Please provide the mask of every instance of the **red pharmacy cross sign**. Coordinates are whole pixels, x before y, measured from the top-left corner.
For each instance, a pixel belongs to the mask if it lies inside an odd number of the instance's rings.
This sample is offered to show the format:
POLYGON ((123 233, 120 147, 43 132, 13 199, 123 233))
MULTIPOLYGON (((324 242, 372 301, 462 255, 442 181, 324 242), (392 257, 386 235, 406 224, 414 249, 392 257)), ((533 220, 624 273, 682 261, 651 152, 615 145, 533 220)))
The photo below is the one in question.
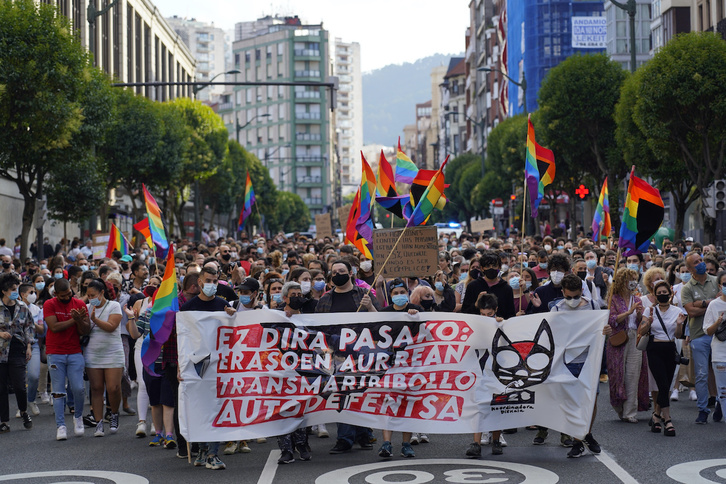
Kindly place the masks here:
POLYGON ((589 189, 587 189, 582 183, 577 190, 574 192, 582 199, 584 199, 589 193, 589 189))

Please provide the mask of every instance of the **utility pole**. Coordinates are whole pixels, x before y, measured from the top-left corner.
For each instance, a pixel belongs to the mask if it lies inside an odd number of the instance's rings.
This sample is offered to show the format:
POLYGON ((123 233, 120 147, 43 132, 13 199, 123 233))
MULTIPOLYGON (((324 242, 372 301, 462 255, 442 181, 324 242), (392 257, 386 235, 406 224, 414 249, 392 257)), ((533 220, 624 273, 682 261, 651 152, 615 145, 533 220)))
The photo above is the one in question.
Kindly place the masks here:
POLYGON ((636 0, 628 0, 624 3, 614 0, 610 0, 613 5, 627 12, 629 19, 631 66, 631 72, 635 72, 636 68, 636 45, 635 30, 636 0))

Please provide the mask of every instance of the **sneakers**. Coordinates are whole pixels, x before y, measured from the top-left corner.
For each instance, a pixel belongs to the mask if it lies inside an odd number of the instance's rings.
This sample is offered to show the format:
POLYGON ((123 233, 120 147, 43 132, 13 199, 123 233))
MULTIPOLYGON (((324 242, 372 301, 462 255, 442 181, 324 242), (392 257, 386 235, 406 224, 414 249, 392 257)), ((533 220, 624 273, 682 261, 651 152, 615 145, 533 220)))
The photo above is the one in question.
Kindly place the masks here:
POLYGON ((710 396, 708 400, 707 407, 710 408, 714 408, 716 404, 716 397, 714 396, 710 396))
POLYGON ((10 431, 10 427, 5 423, 0 423, 0 434, 6 433, 10 431))
POLYGON ((110 409, 111 408, 106 407, 106 410, 103 418, 103 422, 108 423, 110 423, 110 421, 112 413, 110 409))
POLYGON ((548 436, 548 431, 545 429, 539 429, 533 441, 533 445, 542 445, 546 442, 545 441, 548 436))
POLYGON ((372 444, 368 438, 364 438, 366 439, 359 439, 357 442, 362 450, 371 450, 373 446, 372 445, 372 444))
POLYGON ((224 455, 233 455, 237 450, 238 445, 237 442, 231 441, 225 445, 223 452, 224 455))
POLYGON ((325 424, 319 424, 317 427, 317 434, 318 438, 328 438, 329 434, 326 428, 325 424))
POLYGON ((27 412, 25 412, 21 414, 21 416, 23 421, 23 425, 25 429, 31 429, 33 426, 32 420, 30 416, 27 412))
POLYGON ((380 448, 378 452, 379 457, 386 458, 390 458, 392 455, 392 446, 391 442, 387 441, 385 441, 380 448))
POLYGON ((418 445, 419 443, 419 434, 417 433, 412 433, 412 436, 410 442, 411 445, 418 445))
POLYGON ((119 414, 117 413, 112 413, 110 417, 110 431, 113 435, 114 434, 118 431, 119 423, 119 414))
POLYGON ((152 447, 162 446, 164 443, 164 439, 162 435, 157 433, 153 439, 149 442, 149 446, 152 447))
POLYGON ((335 446, 328 452, 331 454, 340 454, 349 452, 351 450, 352 446, 345 441, 343 440, 337 440, 335 446))
POLYGON ((312 459, 312 454, 310 446, 307 443, 301 446, 295 446, 296 450, 297 450, 300 457, 300 460, 304 461, 308 461, 312 459))
POLYGON ((293 453, 290 451, 287 450, 283 451, 279 459, 278 460, 278 464, 280 465, 293 463, 295 461, 293 453))
POLYGON ((79 437, 84 435, 85 428, 84 421, 83 417, 73 418, 74 424, 74 431, 75 435, 79 437))
POLYGON ((429 439, 427 435, 423 433, 422 433, 420 434, 419 435, 419 442, 423 444, 424 443, 429 443, 429 439))
POLYGON ((33 416, 37 416, 41 413, 40 412, 38 405, 34 402, 30 402, 29 404, 28 402, 28 410, 33 416))
POLYGON ((475 443, 471 443, 467 450, 465 455, 468 457, 474 458, 481 457, 481 446, 479 443, 473 442, 475 443))
POLYGON ((709 413, 706 411, 699 411, 697 419, 695 421, 696 424, 706 424, 707 422, 708 417, 709 413))
POLYGON ((15 418, 21 418, 21 413, 19 409, 16 411, 15 418))
POLYGON ((218 456, 214 455, 207 458, 206 463, 206 468, 208 469, 217 470, 221 470, 226 469, 226 465, 220 460, 218 456))
POLYGON ((695 389, 691 389, 689 393, 689 400, 692 401, 697 401, 698 399, 695 389))
POLYGON ((481 445, 489 445, 491 441, 491 433, 489 432, 483 432, 482 435, 480 442, 481 445))
POLYGON ((261 438, 257 438, 256 441, 259 444, 263 444, 267 442, 267 439, 263 437, 261 438))
POLYGON ((87 427, 92 428, 96 427, 97 423, 94 417, 92 412, 87 415, 83 417, 82 418, 83 424, 87 427))
POLYGON ((500 437, 499 442, 500 442, 502 447, 507 447, 508 444, 507 443, 503 436, 504 435, 500 435, 500 437))
POLYGON ((94 433, 94 437, 102 437, 105 435, 104 430, 104 422, 100 420, 97 425, 94 433))
POLYGON ((719 422, 723 419, 723 415, 722 408, 720 402, 721 401, 717 401, 715 410, 713 414, 713 421, 715 422, 719 422))
POLYGON ((199 452, 193 464, 193 465, 197 467, 206 466, 207 458, 207 451, 200 448, 199 452))
POLYGON ((570 448, 574 445, 574 441, 573 440, 569 435, 565 434, 561 434, 560 441, 561 445, 564 447, 570 448))
POLYGON ((171 434, 170 434, 165 437, 165 441, 163 447, 166 449, 174 449, 178 446, 176 442, 171 434))
POLYGON ((187 447, 185 446, 179 446, 176 455, 176 457, 182 459, 186 459, 188 458, 188 454, 187 447))
POLYGON ((244 441, 240 441, 237 447, 236 452, 244 453, 248 453, 252 452, 246 441, 242 440, 244 441))
POLYGON ((59 426, 57 429, 56 440, 58 441, 67 440, 67 431, 66 426, 59 426))
POLYGON ((584 441, 588 448, 591 453, 597 455, 601 453, 601 447, 597 441, 594 438, 590 432, 585 437, 584 441))
POLYGON ((132 416, 136 415, 136 411, 133 409, 129 407, 124 407, 123 410, 124 413, 128 415, 132 416))
POLYGON ((48 393, 47 392, 43 392, 41 395, 41 402, 42 404, 46 404, 51 403, 51 399, 48 393))
POLYGON ((502 443, 500 438, 500 440, 496 440, 492 441, 492 454, 495 455, 502 455, 503 453, 503 447, 502 443))
POLYGON ((602 383, 607 383, 609 382, 609 378, 607 374, 604 374, 600 375, 599 381, 602 383))
POLYGON ((670 397, 670 401, 678 401, 679 399, 679 394, 678 389, 674 389, 671 394, 670 397))
POLYGON ((146 422, 144 421, 139 421, 136 430, 135 435, 140 438, 146 437, 147 433, 147 429, 146 422))
POLYGON ((405 441, 402 445, 401 454, 402 457, 409 458, 413 458, 415 457, 415 453, 410 443, 405 443, 405 441))
POLYGON ((584 445, 582 441, 576 440, 567 455, 568 458, 578 458, 582 456, 584 452, 584 445))

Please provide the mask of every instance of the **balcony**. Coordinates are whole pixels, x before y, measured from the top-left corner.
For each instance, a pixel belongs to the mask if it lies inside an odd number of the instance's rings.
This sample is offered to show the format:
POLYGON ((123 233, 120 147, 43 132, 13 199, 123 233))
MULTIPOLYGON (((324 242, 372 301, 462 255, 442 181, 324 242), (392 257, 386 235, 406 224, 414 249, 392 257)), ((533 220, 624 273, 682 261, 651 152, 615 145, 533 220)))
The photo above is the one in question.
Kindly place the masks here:
POLYGON ((232 102, 225 102, 227 103, 223 103, 219 104, 218 110, 221 111, 228 111, 233 110, 234 106, 234 103, 232 102))
POLYGON ((322 198, 307 198, 303 199, 304 203, 310 207, 311 206, 322 206, 323 203, 322 198))
POLYGON ((313 122, 320 121, 321 117, 321 113, 309 112, 295 112, 295 120, 304 122, 308 121, 313 122))
POLYGON ((320 78, 322 73, 318 70, 303 70, 299 71, 297 69, 294 73, 295 78, 320 78))
POLYGON ((319 49, 295 49, 294 51, 294 55, 298 57, 320 57, 321 53, 319 49))
POLYGON ((296 133, 296 141, 321 141, 323 136, 319 133, 296 133))
POLYGON ((297 165, 306 165, 304 166, 313 165, 320 165, 325 164, 326 158, 322 156, 298 156, 294 159, 297 165))
POLYGON ((295 91, 295 99, 298 100, 302 99, 313 100, 319 100, 320 98, 320 92, 318 91, 295 91))
POLYGON ((312 185, 318 185, 322 184, 322 176, 297 176, 297 186, 302 187, 306 187, 312 185))

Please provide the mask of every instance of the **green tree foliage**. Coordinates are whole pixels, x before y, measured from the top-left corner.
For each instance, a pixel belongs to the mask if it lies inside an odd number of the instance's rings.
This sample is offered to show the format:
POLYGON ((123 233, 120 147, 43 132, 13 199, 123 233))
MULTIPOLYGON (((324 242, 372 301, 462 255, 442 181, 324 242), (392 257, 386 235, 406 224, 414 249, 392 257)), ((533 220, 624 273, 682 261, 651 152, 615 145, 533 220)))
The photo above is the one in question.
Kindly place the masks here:
POLYGON ((652 177, 655 181, 656 186, 663 192, 670 192, 673 197, 672 202, 676 209, 675 233, 679 239, 682 236, 686 211, 699 197, 699 193, 690 180, 690 174, 681 158, 675 153, 663 152, 659 154, 666 158, 658 158, 648 144, 648 140, 634 119, 634 108, 638 102, 640 89, 642 82, 643 69, 640 69, 628 78, 622 88, 620 100, 616 106, 615 117, 617 123, 616 136, 617 143, 623 154, 627 166, 634 165, 639 174, 652 177))
MULTIPOLYGON (((726 151, 726 59, 726 43, 713 33, 694 33, 677 36, 667 44, 641 69, 637 100, 633 110, 633 119, 647 140, 648 145, 657 159, 664 163, 677 159, 684 165, 690 180, 702 194, 713 180, 724 178, 724 155, 726 151)), ((707 218, 706 229, 711 241, 715 239, 715 220, 707 218)))
POLYGON ((276 209, 273 215, 267 218, 267 223, 272 234, 280 231, 291 232, 308 230, 312 222, 309 210, 299 195, 290 192, 282 191, 277 191, 276 209))
POLYGON ((0 5, 0 174, 15 182, 24 200, 21 239, 21 257, 27 256, 28 240, 35 208, 35 200, 54 161, 52 150, 67 148, 81 127, 84 115, 80 98, 84 84, 89 78, 88 56, 76 36, 71 33, 67 19, 58 14, 54 7, 29 0, 4 1, 0 5))
MULTIPOLYGON (((541 86, 539 93, 539 106, 535 126, 538 143, 553 150, 557 164, 555 183, 551 189, 564 189, 573 198, 574 188, 580 184, 585 173, 592 175, 591 186, 600 186, 604 177, 608 175, 611 207, 618 207, 618 182, 627 172, 615 142, 615 131, 614 108, 619 99, 621 87, 627 75, 618 62, 609 60, 606 54, 578 55, 570 57, 549 71, 541 86)), ((613 225, 617 225, 619 221, 616 211, 612 211, 613 225)))
MULTIPOLYGON (((445 181, 450 187, 444 191, 447 198, 447 202, 442 215, 443 220, 450 221, 458 221, 468 225, 470 219, 473 215, 472 207, 470 197, 475 183, 471 186, 471 182, 477 182, 481 173, 481 158, 477 155, 469 153, 464 153, 449 161, 444 169, 445 181), (464 175, 470 167, 476 167, 478 170, 471 169, 467 172, 475 178, 464 183, 468 187, 470 184, 472 189, 468 191, 461 191, 460 186, 464 175)), ((436 209, 433 214, 436 215, 437 211, 436 209)))

